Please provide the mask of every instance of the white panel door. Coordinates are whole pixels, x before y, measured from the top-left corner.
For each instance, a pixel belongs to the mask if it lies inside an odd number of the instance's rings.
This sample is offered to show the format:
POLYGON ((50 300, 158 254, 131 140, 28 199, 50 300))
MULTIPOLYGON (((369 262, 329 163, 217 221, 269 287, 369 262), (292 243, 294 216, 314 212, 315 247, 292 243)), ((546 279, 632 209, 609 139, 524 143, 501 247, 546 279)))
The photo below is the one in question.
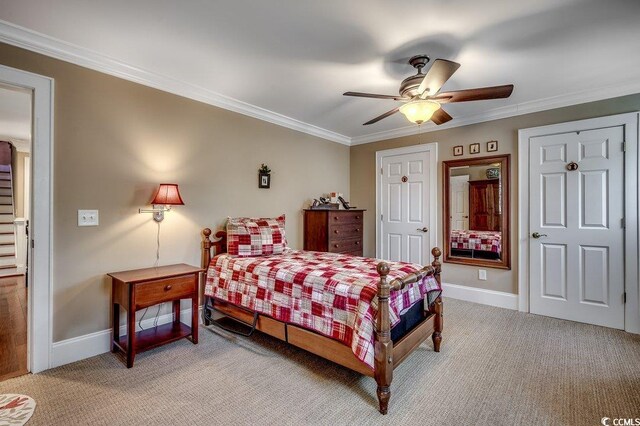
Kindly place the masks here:
POLYGON ((469 175, 461 175, 459 176, 452 176, 450 179, 450 216, 451 225, 450 229, 455 230, 469 230, 469 175))
POLYGON ((624 230, 622 221, 624 214, 624 155, 622 144, 624 137, 624 126, 619 126, 530 138, 530 225, 529 245, 530 261, 530 312, 538 314, 621 329, 624 329, 624 230), (578 169, 569 169, 574 162, 578 169))
POLYGON ((387 156, 382 158, 381 197, 381 216, 382 257, 388 260, 427 264, 429 260, 429 233, 428 226, 430 222, 429 197, 430 180, 429 165, 429 152, 387 156))

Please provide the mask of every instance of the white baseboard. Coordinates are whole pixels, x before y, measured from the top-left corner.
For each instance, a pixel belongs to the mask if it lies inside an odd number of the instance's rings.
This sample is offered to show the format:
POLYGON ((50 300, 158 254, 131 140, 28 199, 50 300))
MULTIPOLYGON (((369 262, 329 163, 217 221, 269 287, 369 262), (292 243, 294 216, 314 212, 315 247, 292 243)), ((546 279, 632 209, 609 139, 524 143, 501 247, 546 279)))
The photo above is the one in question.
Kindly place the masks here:
POLYGON ((518 296, 515 294, 490 290, 482 289, 454 284, 442 283, 443 295, 446 298, 456 299, 508 309, 518 310, 518 296))
MULTIPOLYGON (((112 330, 108 329, 53 343, 52 348, 51 364, 50 368, 53 368, 98 355, 111 351, 112 330)), ((191 318, 191 308, 186 309, 181 309, 180 318, 183 323, 190 324, 191 318)), ((158 316, 158 326, 173 321, 173 313, 158 316)), ((142 321, 142 327, 145 329, 153 327, 155 318, 153 316, 142 321)), ((120 326, 120 335, 126 334, 126 325, 120 326)), ((136 321, 136 332, 141 330, 136 321)), ((200 314, 198 323, 202 322, 200 314)), ((202 307, 199 310, 201 314, 202 307)))

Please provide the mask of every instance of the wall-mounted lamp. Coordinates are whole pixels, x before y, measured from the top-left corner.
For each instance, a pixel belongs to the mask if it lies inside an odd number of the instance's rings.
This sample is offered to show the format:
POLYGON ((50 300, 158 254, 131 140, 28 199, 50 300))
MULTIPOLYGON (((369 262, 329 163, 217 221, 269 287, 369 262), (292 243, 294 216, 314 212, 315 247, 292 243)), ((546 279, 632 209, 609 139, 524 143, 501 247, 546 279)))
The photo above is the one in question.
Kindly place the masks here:
POLYGON ((152 201, 153 209, 139 209, 139 213, 153 213, 153 219, 157 222, 161 222, 164 218, 164 213, 170 210, 172 205, 185 205, 180 195, 177 184, 161 184, 156 195, 152 201))

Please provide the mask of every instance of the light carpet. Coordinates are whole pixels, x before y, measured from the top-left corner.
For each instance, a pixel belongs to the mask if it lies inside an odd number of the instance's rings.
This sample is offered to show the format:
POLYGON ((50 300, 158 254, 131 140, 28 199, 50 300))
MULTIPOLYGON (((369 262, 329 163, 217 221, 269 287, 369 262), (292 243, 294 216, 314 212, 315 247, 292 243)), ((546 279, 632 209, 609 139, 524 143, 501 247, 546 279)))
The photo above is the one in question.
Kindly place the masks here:
POLYGON ((28 425, 77 425, 296 424, 548 425, 599 425, 602 418, 640 418, 640 336, 609 329, 449 299, 445 301, 445 324, 441 353, 434 353, 429 339, 394 372, 389 415, 378 414, 375 381, 263 335, 243 338, 201 329, 199 345, 183 340, 137 356, 134 368, 127 370, 118 357, 109 353, 34 375, 23 376, 0 383, 0 393, 26 393, 38 401, 38 409, 28 425))

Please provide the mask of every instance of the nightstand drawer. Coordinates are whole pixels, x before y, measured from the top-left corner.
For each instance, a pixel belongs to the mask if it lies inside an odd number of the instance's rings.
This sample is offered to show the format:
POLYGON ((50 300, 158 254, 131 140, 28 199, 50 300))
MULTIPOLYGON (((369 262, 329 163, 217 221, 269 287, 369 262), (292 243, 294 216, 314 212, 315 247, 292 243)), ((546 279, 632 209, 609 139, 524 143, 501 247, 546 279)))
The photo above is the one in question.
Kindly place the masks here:
POLYGON ((194 275, 181 276, 145 282, 135 285, 135 297, 136 309, 139 309, 167 301, 171 301, 180 298, 189 298, 194 294, 195 288, 195 280, 194 275))
POLYGON ((354 252, 360 250, 361 250, 361 242, 358 238, 353 240, 344 240, 333 242, 329 244, 329 252, 338 253, 354 252))

